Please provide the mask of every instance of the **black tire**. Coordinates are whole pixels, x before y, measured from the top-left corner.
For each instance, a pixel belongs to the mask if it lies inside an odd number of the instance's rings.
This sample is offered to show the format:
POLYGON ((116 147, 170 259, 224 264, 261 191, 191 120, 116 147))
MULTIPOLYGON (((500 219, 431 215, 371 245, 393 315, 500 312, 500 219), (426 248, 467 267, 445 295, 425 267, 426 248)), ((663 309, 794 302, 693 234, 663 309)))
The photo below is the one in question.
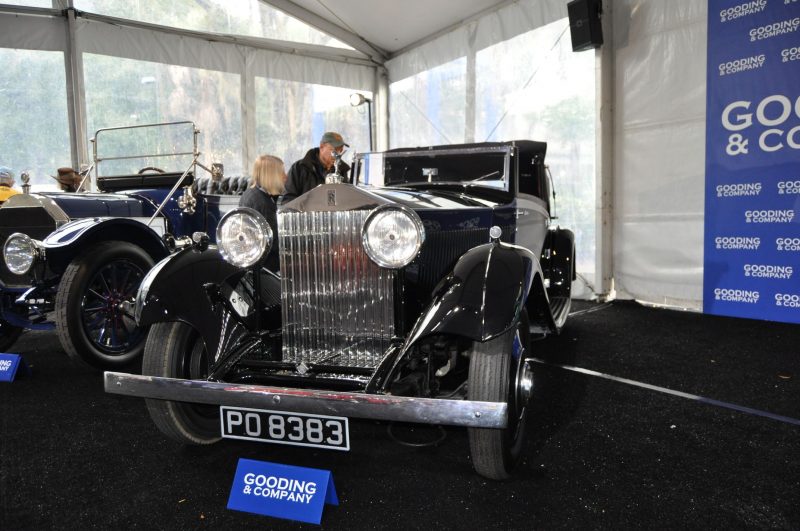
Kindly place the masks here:
POLYGON ((4 352, 14 344, 23 332, 23 328, 13 325, 2 319, 0 319, 0 352, 4 352))
POLYGON ((84 251, 69 264, 62 277, 55 300, 55 319, 57 332, 61 345, 72 359, 97 369, 119 369, 129 365, 142 356, 147 329, 137 327, 133 315, 133 304, 139 286, 144 276, 154 263, 153 259, 141 248, 128 242, 110 241, 101 243, 84 251))
POLYGON ((525 441, 527 404, 521 404, 517 392, 516 379, 521 360, 526 356, 529 347, 528 320, 523 313, 519 326, 491 340, 482 343, 475 342, 470 353, 470 363, 468 381, 468 400, 508 403, 508 426, 503 429, 477 428, 468 428, 471 458, 476 472, 484 477, 495 480, 509 479, 521 456, 525 441), (515 339, 518 333, 523 350, 516 360, 512 354, 515 339))
MULTIPOLYGON (((207 354, 201 337, 192 327, 182 322, 155 323, 150 329, 144 352, 142 371, 143 375, 188 379, 205 379, 207 375, 207 354)), ((212 444, 220 440, 220 431, 219 408, 215 406, 151 399, 145 399, 146 406, 153 421, 160 431, 173 440, 188 445, 205 445, 212 444)))

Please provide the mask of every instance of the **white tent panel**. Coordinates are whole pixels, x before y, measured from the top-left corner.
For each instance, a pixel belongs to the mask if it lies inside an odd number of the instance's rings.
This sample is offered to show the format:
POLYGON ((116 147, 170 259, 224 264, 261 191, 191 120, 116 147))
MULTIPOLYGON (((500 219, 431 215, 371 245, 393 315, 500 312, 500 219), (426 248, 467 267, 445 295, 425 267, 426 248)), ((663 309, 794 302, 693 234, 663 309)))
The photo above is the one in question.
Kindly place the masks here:
POLYGON ((699 309, 702 297, 703 201, 703 178, 703 155, 704 129, 690 122, 661 127, 647 128, 631 128, 620 138, 625 147, 617 150, 617 167, 615 187, 614 261, 618 295, 656 303, 699 309))
POLYGON ((475 49, 482 49, 517 36, 560 19, 567 17, 567 2, 551 0, 522 0, 481 17, 477 26, 475 41, 475 49))
POLYGON ((509 0, 451 0, 447 1, 407 0, 401 2, 385 0, 323 0, 262 0, 278 8, 293 12, 301 18, 303 14, 291 9, 293 4, 310 13, 345 29, 384 50, 395 53, 409 47, 458 23, 467 20, 501 5, 509 3, 509 0))
POLYGON ((196 38, 144 29, 117 25, 88 19, 78 18, 76 22, 76 43, 78 51, 145 61, 153 61, 182 66, 235 73, 243 71, 244 61, 242 51, 238 46, 227 43, 215 42, 196 38))
POLYGON ((260 49, 224 42, 218 42, 190 36, 161 32, 147 29, 122 26, 89 19, 77 19, 76 24, 76 41, 80 51, 118 57, 233 73, 245 72, 245 63, 252 67, 254 74, 280 79, 336 86, 346 86, 368 90, 374 90, 375 68, 367 67, 260 49))
POLYGON ((253 75, 285 80, 365 90, 375 93, 375 68, 330 61, 307 57, 299 57, 294 55, 264 50, 248 49, 247 61, 253 75))
POLYGON ((470 52, 468 27, 464 26, 398 56, 386 62, 385 65, 388 70, 388 78, 390 83, 402 80, 465 56, 470 52))
POLYGON ((520 1, 487 14, 478 19, 387 61, 390 82, 401 80, 464 56, 470 51, 476 51, 504 41, 567 16, 566 3, 562 0, 520 0, 520 1))
POLYGON ((0 48, 8 48, 50 51, 61 51, 66 48, 67 36, 66 29, 62 20, 46 17, 34 17, 23 15, 0 13, 0 48))
POLYGON ((706 2, 683 0, 664 2, 657 0, 616 0, 614 4, 615 95, 613 261, 617 296, 701 310, 702 298, 704 180, 706 40, 706 2))

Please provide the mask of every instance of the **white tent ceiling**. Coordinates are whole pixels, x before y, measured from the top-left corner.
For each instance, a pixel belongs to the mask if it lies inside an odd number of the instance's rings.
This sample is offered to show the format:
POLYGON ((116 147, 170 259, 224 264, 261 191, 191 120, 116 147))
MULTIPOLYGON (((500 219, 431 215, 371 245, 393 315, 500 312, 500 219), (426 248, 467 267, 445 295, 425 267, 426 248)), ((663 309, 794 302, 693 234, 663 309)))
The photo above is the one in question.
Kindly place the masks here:
POLYGON ((486 13, 511 3, 511 0, 405 0, 401 2, 389 0, 261 0, 331 35, 380 62, 408 48, 423 42, 443 32, 486 13))

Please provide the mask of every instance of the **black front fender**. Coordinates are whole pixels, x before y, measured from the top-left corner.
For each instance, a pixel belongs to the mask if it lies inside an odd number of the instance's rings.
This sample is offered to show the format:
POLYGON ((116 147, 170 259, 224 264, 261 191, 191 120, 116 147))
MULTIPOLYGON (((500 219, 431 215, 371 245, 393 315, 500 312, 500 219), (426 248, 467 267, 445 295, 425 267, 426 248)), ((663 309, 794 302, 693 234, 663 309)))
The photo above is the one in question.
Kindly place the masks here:
POLYGON ((430 304, 422 313, 410 335, 407 346, 424 337, 435 334, 446 334, 465 337, 475 341, 485 341, 499 335, 515 326, 533 283, 536 279, 541 284, 542 273, 536 257, 528 249, 498 242, 478 246, 465 253, 457 262, 452 272, 437 286, 430 304))
MULTIPOLYGON (((126 218, 87 218, 73 221, 62 226, 42 240, 42 245, 45 249, 46 255, 51 268, 56 271, 62 271, 76 257, 94 245, 106 241, 116 240, 128 242, 141 248, 156 260, 169 255, 169 250, 156 230, 139 221, 126 218)), ((155 221, 163 224, 163 220, 158 219, 155 221)))
POLYGON ((136 298, 135 318, 139 326, 147 326, 159 322, 184 322, 199 332, 209 352, 215 352, 218 356, 221 351, 244 334, 278 329, 281 323, 280 290, 280 276, 262 267, 246 270, 233 265, 223 259, 215 246, 203 250, 190 247, 166 258, 154 266, 143 280, 136 298))
POLYGON ((156 264, 144 278, 137 294, 135 318, 139 326, 147 326, 159 322, 183 321, 202 333, 208 347, 214 346, 219 340, 220 324, 219 309, 209 298, 210 290, 218 289, 225 280, 235 275, 243 275, 244 271, 224 260, 214 246, 203 251, 190 247, 168 257, 156 264))

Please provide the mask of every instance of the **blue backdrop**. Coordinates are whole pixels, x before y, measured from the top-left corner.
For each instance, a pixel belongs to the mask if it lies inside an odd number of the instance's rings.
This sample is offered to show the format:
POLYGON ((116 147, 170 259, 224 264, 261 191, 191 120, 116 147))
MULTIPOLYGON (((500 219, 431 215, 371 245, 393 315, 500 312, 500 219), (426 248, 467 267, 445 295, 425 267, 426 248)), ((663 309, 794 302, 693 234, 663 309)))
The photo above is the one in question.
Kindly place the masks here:
POLYGON ((707 105, 704 276, 704 309, 706 313, 800 323, 800 0, 709 0, 708 24, 707 105))

